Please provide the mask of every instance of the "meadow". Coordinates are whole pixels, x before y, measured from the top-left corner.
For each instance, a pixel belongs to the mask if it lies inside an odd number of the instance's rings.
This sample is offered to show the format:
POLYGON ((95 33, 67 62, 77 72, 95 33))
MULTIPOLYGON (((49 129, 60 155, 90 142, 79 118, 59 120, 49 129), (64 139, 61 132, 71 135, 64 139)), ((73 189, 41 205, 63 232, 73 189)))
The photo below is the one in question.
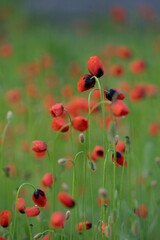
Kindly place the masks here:
POLYGON ((160 122, 159 103, 160 49, 159 20, 143 15, 126 16, 121 14, 117 16, 117 12, 110 17, 95 16, 89 20, 77 20, 66 22, 58 22, 46 16, 32 16, 16 10, 15 6, 9 6, 1 6, 0 11, 0 107, 0 214, 0 240, 39 239, 81 239, 142 240, 159 239, 160 233, 159 227, 160 213, 159 207, 160 199, 159 192, 160 172, 160 122))

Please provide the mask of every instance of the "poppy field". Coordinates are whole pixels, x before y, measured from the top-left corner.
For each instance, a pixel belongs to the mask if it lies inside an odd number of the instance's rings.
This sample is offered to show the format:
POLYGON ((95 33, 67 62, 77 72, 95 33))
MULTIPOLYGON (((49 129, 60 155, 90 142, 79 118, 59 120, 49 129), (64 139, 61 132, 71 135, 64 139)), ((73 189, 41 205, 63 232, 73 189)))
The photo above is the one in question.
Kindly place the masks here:
POLYGON ((0 240, 29 240, 33 239, 56 240, 105 240, 158 240, 160 235, 159 223, 160 219, 160 196, 159 192, 160 172, 160 113, 159 109, 160 99, 159 95, 160 79, 160 20, 152 8, 148 6, 140 6, 133 15, 128 13, 126 9, 120 6, 113 6, 105 17, 99 16, 89 19, 78 19, 63 23, 38 14, 32 15, 24 11, 18 11, 16 7, 10 3, 10 5, 1 4, 0 9, 0 144, 0 240))

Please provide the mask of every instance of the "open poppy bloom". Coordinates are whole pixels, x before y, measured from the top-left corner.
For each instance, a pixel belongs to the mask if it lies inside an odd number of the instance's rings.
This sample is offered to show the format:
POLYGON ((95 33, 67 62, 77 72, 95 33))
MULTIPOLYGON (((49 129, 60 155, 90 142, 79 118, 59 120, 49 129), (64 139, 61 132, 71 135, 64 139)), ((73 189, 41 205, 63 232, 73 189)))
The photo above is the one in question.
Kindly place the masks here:
POLYGON ((95 78, 88 74, 83 75, 81 78, 80 77, 78 84, 77 82, 78 91, 81 92, 82 92, 94 87, 95 83, 95 78))
POLYGON ((117 145, 116 146, 116 150, 122 153, 126 152, 125 151, 125 145, 124 141, 119 141, 117 145))
MULTIPOLYGON (((124 160, 124 156, 119 152, 116 152, 116 164, 117 168, 119 165, 123 166, 123 164, 125 168, 127 166, 127 162, 128 161, 124 160)), ((114 153, 112 156, 112 162, 114 162, 114 153)))
POLYGON ((92 223, 88 221, 84 222, 80 222, 78 226, 76 226, 76 230, 81 232, 82 231, 86 229, 87 230, 88 230, 92 228, 92 223))
POLYGON ((100 146, 96 146, 93 151, 95 157, 97 158, 98 157, 103 158, 104 156, 104 148, 100 146))
POLYGON ((111 109, 115 117, 123 117, 129 114, 129 110, 127 106, 126 107, 125 103, 120 100, 116 100, 111 106, 111 109))
POLYGON ((62 193, 59 193, 57 197, 58 199, 65 207, 72 208, 75 206, 75 202, 73 198, 68 194, 64 192, 60 192, 62 193))
POLYGON ((147 211, 148 213, 147 208, 145 204, 143 204, 136 209, 134 211, 135 214, 138 215, 139 218, 146 218, 147 216, 147 211))
MULTIPOLYGON (((43 240, 49 240, 49 234, 48 234, 41 239, 43 240)), ((52 235, 50 239, 52 240, 52 238, 53 240, 52 235)))
POLYGON ((69 130, 69 126, 66 126, 67 124, 64 119, 60 118, 57 118, 53 119, 53 120, 51 125, 53 130, 56 131, 60 131, 58 130, 62 129, 61 132, 67 132, 69 130))
POLYGON ((131 57, 131 52, 129 48, 125 46, 119 46, 118 48, 117 46, 116 52, 117 56, 123 59, 127 59, 131 57))
POLYGON ((34 203, 40 207, 44 207, 46 205, 47 199, 45 194, 44 191, 43 191, 39 189, 36 189, 38 190, 34 192, 32 196, 32 201, 33 199, 34 203))
POLYGON ((117 23, 119 23, 124 22, 124 21, 126 18, 126 10, 121 6, 116 5, 112 7, 111 10, 111 16, 113 20, 117 23))
POLYGON ((11 221, 11 212, 7 210, 3 210, 1 213, 0 218, 0 223, 3 228, 5 228, 9 226, 11 221))
POLYGON ((120 100, 122 100, 126 97, 125 96, 123 93, 119 92, 119 90, 115 88, 111 89, 109 89, 107 94, 106 92, 106 98, 111 101, 116 99, 120 100))
POLYGON ((124 71, 122 67, 123 66, 118 65, 114 65, 110 68, 112 69, 110 70, 112 75, 114 76, 121 77, 122 76, 124 71))
POLYGON ((86 131, 88 128, 88 120, 85 118, 81 116, 77 116, 79 117, 75 117, 72 122, 73 126, 73 128, 81 132, 86 131))
POLYGON ((60 228, 58 229, 64 228, 65 218, 64 214, 60 212, 56 212, 52 214, 50 221, 50 226, 54 228, 60 228))
POLYGON ((33 146, 32 150, 37 153, 37 152, 40 153, 38 152, 43 152, 47 150, 47 144, 45 142, 36 140, 32 142, 34 144, 34 148, 33 146))
POLYGON ((130 71, 133 73, 138 74, 144 71, 146 67, 146 65, 145 61, 141 60, 137 60, 133 61, 130 65, 130 71))
POLYGON ((151 122, 148 128, 148 131, 150 135, 155 136, 159 133, 160 128, 160 124, 157 122, 153 122, 152 124, 151 122))
POLYGON ((42 183, 44 187, 48 187, 52 186, 53 182, 53 178, 51 173, 46 173, 42 179, 42 183))
POLYGON ((50 112, 53 117, 59 117, 63 114, 64 108, 62 104, 63 103, 59 103, 54 105, 50 108, 50 112))
POLYGON ((93 56, 89 58, 87 62, 87 66, 89 71, 92 76, 96 76, 97 78, 101 78, 99 77, 103 76, 104 72, 101 61, 100 60, 97 56, 93 56))
POLYGON ((36 207, 27 207, 25 210, 25 211, 27 215, 27 217, 34 217, 39 215, 40 214, 40 210, 36 207))
POLYGON ((18 198, 17 201, 17 209, 20 213, 24 214, 22 213, 25 213, 25 209, 24 211, 25 207, 25 200, 22 198, 18 198))

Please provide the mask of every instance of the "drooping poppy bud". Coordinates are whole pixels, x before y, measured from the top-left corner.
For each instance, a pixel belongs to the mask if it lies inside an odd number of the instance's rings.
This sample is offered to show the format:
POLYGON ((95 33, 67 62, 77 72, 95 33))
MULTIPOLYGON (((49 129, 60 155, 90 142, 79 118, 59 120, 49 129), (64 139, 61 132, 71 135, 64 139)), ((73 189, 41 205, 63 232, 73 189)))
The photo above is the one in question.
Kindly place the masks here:
POLYGON ((104 148, 100 146, 96 146, 93 151, 95 157, 97 158, 98 157, 103 158, 104 156, 104 148))
POLYGON ((40 210, 36 207, 28 207, 25 209, 25 213, 27 214, 27 217, 34 217, 39 215, 40 214, 40 210))
POLYGON ((25 213, 25 209, 24 211, 25 207, 25 200, 22 198, 18 198, 17 201, 17 209, 20 213, 24 214, 22 213, 25 213))
POLYGON ((63 103, 59 103, 54 105, 50 108, 50 112, 53 117, 59 117, 63 114, 64 108, 62 104, 63 103))
POLYGON ((104 72, 101 61, 100 60, 97 56, 93 56, 89 58, 87 62, 87 66, 89 71, 92 76, 96 76, 97 78, 101 78, 99 77, 103 76, 104 72))
POLYGON ((92 223, 88 221, 84 222, 80 222, 78 226, 76 226, 76 230, 80 232, 86 229, 87 230, 91 229, 92 227, 92 223))
POLYGON ((117 90, 119 89, 114 88, 113 89, 109 89, 108 92, 107 94, 106 92, 106 98, 111 101, 114 100, 119 99, 117 100, 121 100, 125 99, 125 95, 122 93, 117 90))
POLYGON ((117 100, 111 105, 111 109, 115 117, 123 117, 129 114, 129 110, 127 106, 126 107, 125 103, 119 100, 117 100))
POLYGON ((11 221, 11 212, 7 210, 3 210, 1 213, 0 219, 0 223, 3 228, 5 228, 9 226, 11 221))
POLYGON ((78 84, 77 82, 78 91, 81 92, 88 90, 91 88, 93 88, 95 84, 95 78, 88 74, 83 75, 81 78, 80 77, 78 84))
POLYGON ((139 218, 146 218, 147 216, 147 211, 148 213, 147 208, 145 204, 142 204, 142 205, 137 208, 139 209, 135 209, 134 212, 134 213, 138 215, 139 218))
POLYGON ((86 131, 88 128, 88 120, 85 118, 81 116, 78 116, 74 118, 72 122, 73 126, 73 128, 81 132, 86 131))
POLYGON ((38 151, 38 153, 41 152, 45 152, 47 149, 47 144, 45 142, 36 140, 32 142, 34 144, 34 148, 33 146, 32 150, 37 153, 38 151))
POLYGON ((51 173, 47 173, 43 176, 42 181, 42 183, 44 187, 48 187, 52 186, 53 182, 53 177, 51 173))
POLYGON ((72 208, 75 206, 75 202, 73 198, 68 194, 64 192, 60 192, 62 193, 59 193, 57 197, 58 199, 65 207, 72 208))
POLYGON ((50 221, 50 226, 54 228, 63 228, 64 226, 65 221, 65 217, 63 213, 60 212, 56 212, 52 214, 50 221))
POLYGON ((63 120, 65 119, 59 118, 55 118, 54 120, 53 118, 52 125, 51 123, 52 128, 54 131, 58 131, 62 128, 61 132, 67 132, 69 130, 69 126, 65 126, 68 124, 63 120))
POLYGON ((43 191, 39 189, 36 189, 38 190, 34 192, 32 196, 32 199, 36 205, 40 207, 44 207, 46 205, 47 199, 45 194, 44 191, 43 191))
MULTIPOLYGON (((116 152, 116 166, 120 166, 119 165, 123 166, 123 164, 126 168, 127 164, 127 161, 123 159, 125 158, 123 156, 120 152, 116 152)), ((114 153, 112 156, 112 162, 114 162, 114 153)))
POLYGON ((125 145, 124 141, 119 141, 117 145, 116 146, 116 150, 122 153, 126 152, 125 151, 125 145))

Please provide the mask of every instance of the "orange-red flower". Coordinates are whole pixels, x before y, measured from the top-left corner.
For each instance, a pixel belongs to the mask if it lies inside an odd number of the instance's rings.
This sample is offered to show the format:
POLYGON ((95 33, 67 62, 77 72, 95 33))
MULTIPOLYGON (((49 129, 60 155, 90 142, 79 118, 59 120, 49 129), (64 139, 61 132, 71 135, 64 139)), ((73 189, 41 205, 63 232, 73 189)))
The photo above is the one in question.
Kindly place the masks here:
POLYGON ((21 213, 23 213, 21 214, 25 213, 25 200, 22 198, 18 198, 17 201, 17 210, 21 213))
POLYGON ((38 152, 43 152, 47 150, 47 144, 45 142, 36 140, 32 142, 34 144, 34 148, 33 146, 32 150, 37 153, 37 152, 40 153, 38 152))
POLYGON ((63 114, 64 108, 62 104, 63 103, 59 103, 54 105, 50 108, 50 112, 53 117, 59 117, 63 114))
POLYGON ((13 52, 13 48, 11 44, 5 43, 7 44, 2 45, 0 48, 0 54, 3 58, 7 58, 11 56, 13 52))
POLYGON ((125 103, 120 100, 116 100, 111 106, 112 111, 115 117, 123 117, 129 114, 129 110, 127 106, 126 107, 125 103))
POLYGON ((137 216, 138 215, 139 218, 146 218, 147 216, 147 212, 148 214, 147 208, 145 204, 141 204, 143 205, 138 206, 138 208, 134 210, 134 212, 137 216))
POLYGON ((39 215, 40 214, 40 210, 36 207, 28 207, 25 209, 25 213, 27 214, 27 217, 34 217, 39 215))
POLYGON ((63 213, 60 212, 56 212, 52 214, 50 221, 50 226, 54 228, 63 228, 64 226, 65 221, 65 217, 63 213))
POLYGON ((116 150, 122 153, 126 152, 125 151, 125 145, 124 141, 119 141, 117 145, 116 146, 116 150))
POLYGON ((105 223, 105 227, 104 228, 104 223, 102 223, 101 227, 103 235, 104 235, 104 231, 107 226, 107 223, 105 223))
POLYGON ((117 23, 119 23, 124 22, 124 21, 126 18, 126 11, 122 6, 118 6, 117 4, 117 6, 113 6, 111 10, 111 16, 113 20, 117 23))
POLYGON ((72 122, 73 126, 73 128, 81 132, 86 131, 88 128, 88 120, 85 118, 81 116, 77 116, 79 117, 75 117, 72 122))
MULTIPOLYGON (((97 203, 98 205, 102 205, 103 201, 103 198, 102 197, 98 197, 97 199, 97 203)), ((110 200, 109 197, 106 197, 105 200, 105 204, 108 205, 110 200)))
POLYGON ((92 228, 92 223, 88 221, 84 222, 80 222, 78 226, 76 226, 76 230, 81 232, 82 231, 86 229, 86 230, 90 230, 88 229, 92 228))
POLYGON ((101 61, 100 60, 97 56, 93 56, 89 58, 87 62, 87 66, 89 71, 92 76, 96 76, 97 78, 101 78, 99 77, 103 76, 104 72, 101 61))
POLYGON ((117 56, 123 59, 127 59, 131 57, 131 52, 129 48, 125 46, 119 46, 118 48, 117 46, 116 52, 117 56))
POLYGON ((112 75, 114 76, 121 77, 122 76, 124 71, 122 67, 123 66, 117 65, 113 65, 110 70, 112 75))
POLYGON ((69 126, 66 126, 67 124, 64 119, 60 118, 55 118, 54 120, 53 118, 52 125, 51 123, 52 128, 54 131, 58 131, 62 128, 61 132, 67 132, 69 130, 69 126))
POLYGON ((144 71, 146 67, 146 65, 145 61, 141 60, 137 60, 133 61, 130 65, 130 71, 136 74, 138 74, 144 71))
POLYGON ((73 198, 68 194, 64 192, 60 192, 62 193, 59 193, 57 197, 60 202, 66 207, 71 208, 75 206, 75 202, 73 198))
MULTIPOLYGON (((49 240, 49 234, 48 234, 41 239, 43 240, 49 240)), ((52 238, 53 240, 52 235, 50 239, 52 240, 52 238)))
MULTIPOLYGON (((127 166, 127 162, 128 161, 124 160, 124 156, 119 152, 116 152, 116 166, 120 166, 119 165, 123 166, 124 164, 125 168, 127 166)), ((112 156, 112 162, 114 162, 114 153, 112 156)))
POLYGON ((112 89, 109 89, 107 94, 106 92, 106 98, 111 101, 116 99, 121 100, 123 100, 125 97, 126 96, 117 89, 115 88, 112 89))
POLYGON ((81 77, 80 78, 77 84, 78 90, 80 92, 82 92, 94 87, 95 83, 95 78, 88 74, 86 74, 81 77))
POLYGON ((96 146, 93 151, 95 157, 97 158, 98 157, 103 158, 104 156, 104 148, 100 146, 96 146))
POLYGON ((0 240, 7 240, 7 239, 0 236, 0 240))
POLYGON ((44 187, 48 187, 52 186, 53 182, 53 177, 51 173, 47 173, 43 176, 42 181, 42 183, 44 187))
POLYGON ((7 210, 3 210, 1 213, 0 219, 0 223, 3 228, 5 228, 9 226, 11 221, 11 212, 7 210))
POLYGON ((44 207, 46 205, 47 201, 46 195, 45 195, 44 191, 43 191, 39 189, 38 188, 36 192, 35 190, 32 196, 32 199, 36 205, 38 205, 40 207, 44 207))
POLYGON ((155 136, 159 133, 160 128, 160 124, 158 122, 154 122, 150 124, 148 128, 148 131, 150 135, 155 136))

